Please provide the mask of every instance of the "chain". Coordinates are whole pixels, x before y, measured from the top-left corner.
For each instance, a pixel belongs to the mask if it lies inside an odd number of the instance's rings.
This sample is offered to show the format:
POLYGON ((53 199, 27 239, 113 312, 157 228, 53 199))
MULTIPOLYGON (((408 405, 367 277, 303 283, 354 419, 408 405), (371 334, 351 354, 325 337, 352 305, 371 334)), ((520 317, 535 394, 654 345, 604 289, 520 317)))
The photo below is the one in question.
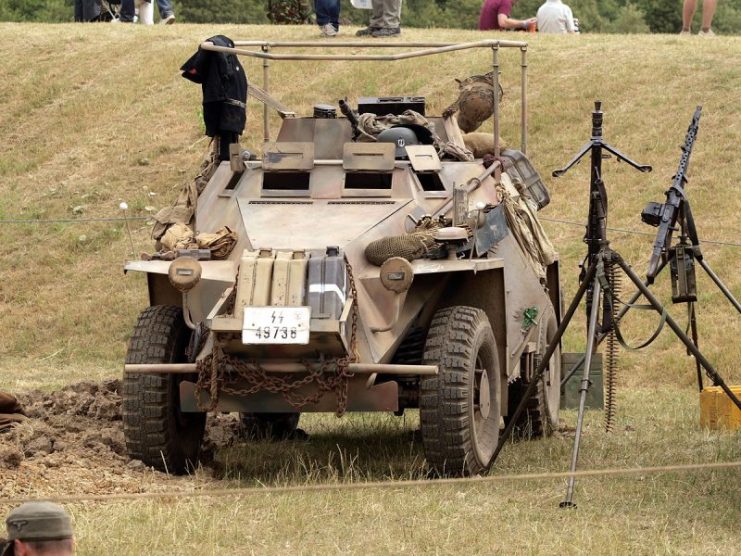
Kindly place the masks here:
POLYGON ((222 344, 216 340, 211 354, 197 363, 198 377, 195 394, 200 409, 204 411, 213 411, 218 404, 218 399, 220 392, 240 397, 245 397, 260 391, 267 391, 274 394, 280 394, 293 408, 300 409, 306 405, 315 404, 328 392, 335 391, 337 399, 336 416, 343 416, 347 409, 349 379, 354 375, 349 370, 349 364, 358 361, 357 344, 358 313, 357 308, 357 290, 351 265, 348 261, 346 265, 352 300, 350 347, 349 354, 333 360, 322 360, 318 364, 307 361, 302 361, 307 373, 300 379, 268 373, 257 361, 248 361, 224 353, 222 344), (296 392, 302 387, 312 383, 316 383, 316 391, 303 397, 296 392), (201 394, 208 390, 210 399, 207 405, 201 405, 201 394), (240 387, 232 386, 237 381, 246 386, 240 387), (233 378, 227 381, 224 376, 228 372, 233 378))

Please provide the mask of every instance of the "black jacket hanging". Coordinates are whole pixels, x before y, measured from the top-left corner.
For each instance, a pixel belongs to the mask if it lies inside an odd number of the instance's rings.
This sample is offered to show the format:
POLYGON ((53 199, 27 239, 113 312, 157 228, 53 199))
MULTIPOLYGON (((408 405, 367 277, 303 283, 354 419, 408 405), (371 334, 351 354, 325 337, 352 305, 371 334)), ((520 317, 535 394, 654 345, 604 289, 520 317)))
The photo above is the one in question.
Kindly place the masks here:
MULTIPOLYGON (((236 55, 227 53, 204 50, 199 47, 198 51, 181 66, 182 76, 202 86, 204 119, 207 135, 212 137, 224 132, 242 134, 246 123, 247 78, 245 72, 236 55)), ((222 35, 217 35, 206 40, 217 46, 234 47, 233 41, 222 35)))

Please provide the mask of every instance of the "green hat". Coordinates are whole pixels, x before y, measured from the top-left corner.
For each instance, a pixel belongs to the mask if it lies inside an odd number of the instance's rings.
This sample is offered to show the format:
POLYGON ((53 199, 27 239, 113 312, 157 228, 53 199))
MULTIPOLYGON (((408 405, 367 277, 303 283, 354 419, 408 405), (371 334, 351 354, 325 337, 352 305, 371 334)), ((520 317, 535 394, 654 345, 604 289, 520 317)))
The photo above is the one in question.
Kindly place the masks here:
POLYGON ((24 541, 40 541, 69 539, 73 538, 73 531, 70 516, 62 506, 49 502, 27 502, 11 511, 6 520, 8 543, 1 556, 13 556, 13 544, 16 539, 24 541))

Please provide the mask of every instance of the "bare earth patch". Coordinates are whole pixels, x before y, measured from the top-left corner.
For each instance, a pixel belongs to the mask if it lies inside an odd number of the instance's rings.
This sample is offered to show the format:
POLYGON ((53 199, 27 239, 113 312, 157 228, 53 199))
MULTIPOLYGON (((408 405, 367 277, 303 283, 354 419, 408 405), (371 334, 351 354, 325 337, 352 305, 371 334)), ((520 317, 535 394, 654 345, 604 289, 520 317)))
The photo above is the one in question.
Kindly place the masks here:
MULTIPOLYGON (((16 395, 30 418, 0 437, 0 497, 28 496, 33 497, 72 494, 102 494, 147 492, 167 490, 193 490, 213 482, 211 468, 202 467, 190 477, 177 477, 151 469, 138 460, 131 460, 127 457, 121 417, 121 381, 117 379, 97 383, 88 381, 72 384, 50 393, 37 390, 16 395)), ((217 416, 209 420, 209 427, 204 446, 204 461, 210 461, 213 452, 232 443, 239 433, 237 419, 229 416, 217 416)))

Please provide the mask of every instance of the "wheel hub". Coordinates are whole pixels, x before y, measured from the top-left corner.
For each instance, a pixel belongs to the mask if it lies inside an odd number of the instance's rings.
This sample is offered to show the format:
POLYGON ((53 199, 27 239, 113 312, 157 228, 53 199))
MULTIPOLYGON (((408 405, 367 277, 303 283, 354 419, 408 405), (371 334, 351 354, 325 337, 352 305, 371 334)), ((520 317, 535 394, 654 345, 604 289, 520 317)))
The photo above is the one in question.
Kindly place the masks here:
POLYGON ((487 419, 489 415, 491 406, 490 397, 490 390, 487 372, 486 369, 482 369, 478 377, 480 382, 479 381, 478 396, 479 396, 478 405, 482 419, 487 419))

